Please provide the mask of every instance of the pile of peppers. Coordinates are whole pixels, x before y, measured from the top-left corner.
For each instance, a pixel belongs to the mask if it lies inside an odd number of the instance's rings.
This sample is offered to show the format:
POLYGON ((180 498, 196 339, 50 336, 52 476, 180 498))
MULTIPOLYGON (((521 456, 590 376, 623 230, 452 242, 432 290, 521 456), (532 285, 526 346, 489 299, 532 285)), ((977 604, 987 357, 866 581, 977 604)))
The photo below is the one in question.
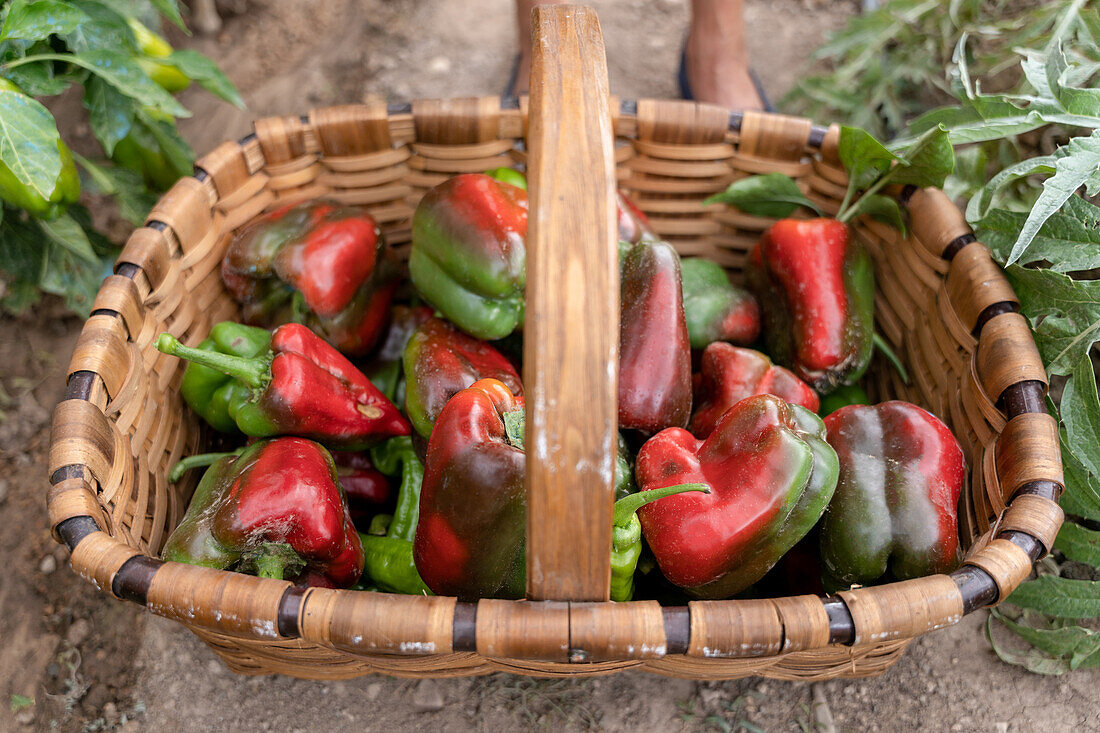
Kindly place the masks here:
MULTIPOLYGON (((279 209, 249 226, 227 247, 221 275, 249 325, 226 322, 183 340, 165 333, 156 344, 163 353, 188 360, 179 386, 183 400, 224 440, 249 441, 235 452, 183 459, 171 479, 207 465, 185 517, 164 547, 164 558, 320 585, 395 593, 448 595, 467 601, 525 596, 525 414, 521 372, 528 203, 524 175, 510 168, 455 176, 426 193, 414 213, 407 280, 375 221, 363 210, 317 200, 279 209)), ((619 417, 609 595, 613 601, 630 601, 641 588, 705 599, 750 595, 784 557, 797 555, 798 572, 822 577, 807 585, 830 590, 950 571, 959 558, 956 506, 966 473, 961 447, 941 420, 915 405, 896 401, 873 404, 859 384, 872 350, 874 277, 871 259, 845 224, 830 219, 780 220, 764 233, 747 259, 744 290, 715 261, 681 257, 628 198, 618 194, 620 288, 619 417)))

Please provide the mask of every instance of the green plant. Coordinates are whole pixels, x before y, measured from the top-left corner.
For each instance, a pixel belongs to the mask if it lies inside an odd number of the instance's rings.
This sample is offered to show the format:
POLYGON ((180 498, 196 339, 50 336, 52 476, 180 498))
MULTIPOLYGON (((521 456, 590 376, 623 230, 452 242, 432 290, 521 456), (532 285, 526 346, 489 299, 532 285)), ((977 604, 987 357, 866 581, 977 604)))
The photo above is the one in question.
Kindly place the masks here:
POLYGON ((1007 142, 1018 144, 1020 136, 1042 131, 1053 143, 1052 151, 1005 165, 971 196, 966 211, 968 221, 1003 266, 1030 322, 1052 386, 1047 408, 1058 419, 1066 486, 1061 503, 1068 517, 1054 545, 1054 555, 1039 566, 1039 577, 1020 586, 1003 609, 993 612, 987 632, 1000 658, 1037 672, 1058 674, 1072 669, 1100 666, 1100 634, 1090 620, 1100 616, 1100 414, 1095 357, 1100 334, 1100 209, 1091 200, 1100 190, 1100 90, 1090 85, 1100 70, 1100 12, 1076 0, 1061 10, 1043 47, 1017 49, 1022 78, 1019 87, 1008 93, 985 94, 973 80, 965 63, 967 38, 960 39, 956 66, 961 92, 958 105, 931 111, 914 120, 908 131, 915 136, 931 128, 946 127, 950 141, 965 150, 1007 142), (1032 646, 1027 652, 1015 649, 994 632, 997 626, 1007 628, 1032 646))
POLYGON ((953 62, 961 38, 971 38, 958 61, 999 89, 1008 89, 1017 77, 1005 56, 1012 47, 1034 45, 1047 35, 1068 2, 1043 2, 1032 0, 892 0, 876 10, 856 17, 815 52, 812 58, 816 66, 826 65, 827 71, 806 76, 780 101, 784 110, 804 114, 819 120, 839 120, 865 129, 881 139, 904 129, 907 121, 925 109, 951 101, 957 82, 949 72, 955 68, 953 62))
POLYGON ((0 308, 17 313, 40 299, 42 291, 62 296, 70 309, 86 314, 117 247, 96 229, 87 209, 74 201, 81 188, 112 198, 122 218, 138 226, 155 200, 155 193, 191 171, 194 155, 176 128, 175 119, 190 114, 172 94, 193 81, 238 107, 244 105, 236 89, 211 60, 192 50, 176 50, 145 26, 158 26, 161 15, 186 31, 176 0, 8 0, 0 8, 0 197, 4 203, 0 220, 0 308), (108 162, 69 153, 52 114, 37 98, 56 97, 75 85, 80 87, 92 132, 108 162))

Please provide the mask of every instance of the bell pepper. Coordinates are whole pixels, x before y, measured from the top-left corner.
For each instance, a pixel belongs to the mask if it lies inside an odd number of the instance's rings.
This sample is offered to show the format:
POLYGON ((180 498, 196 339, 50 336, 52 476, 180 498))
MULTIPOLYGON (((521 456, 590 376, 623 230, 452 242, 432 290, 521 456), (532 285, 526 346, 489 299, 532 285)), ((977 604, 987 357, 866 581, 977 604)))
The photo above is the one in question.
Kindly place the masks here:
POLYGON ((442 319, 432 318, 416 329, 409 338, 403 357, 406 413, 418 433, 426 438, 430 437, 435 421, 446 403, 457 393, 482 379, 491 378, 501 381, 515 394, 520 394, 522 389, 519 376, 509 361, 489 344, 467 335, 442 319))
POLYGON ((688 333, 684 315, 679 256, 669 243, 656 240, 644 239, 635 244, 620 243, 620 271, 621 305, 618 401, 619 427, 653 433, 668 427, 684 427, 690 418, 692 395, 691 360, 688 333))
MULTIPOLYGON (((218 388, 214 394, 225 396, 225 413, 246 436, 259 437, 293 434, 313 439, 333 448, 359 450, 390 436, 410 434, 410 426, 394 405, 342 355, 302 325, 286 324, 273 331, 269 350, 253 358, 186 347, 170 334, 162 333, 156 344, 161 351, 230 375, 234 381, 218 388)), ((230 338, 236 329, 226 325, 222 330, 223 338, 230 338)), ((212 408, 222 421, 221 402, 216 399, 212 408)), ((249 339, 249 333, 241 329, 242 338, 249 339)))
POLYGON ((372 462, 385 474, 402 476, 396 509, 393 515, 379 515, 372 521, 370 531, 360 537, 365 555, 365 578, 369 578, 380 590, 397 593, 431 595, 431 591, 421 579, 413 559, 413 541, 418 524, 421 489, 425 466, 413 448, 411 438, 404 436, 391 439, 371 449, 372 462))
POLYGON ((341 351, 352 356, 364 356, 374 348, 387 327, 393 296, 398 284, 398 268, 387 248, 376 221, 363 209, 322 201, 312 201, 276 210, 248 227, 229 245, 222 263, 222 278, 230 294, 241 304, 244 320, 250 324, 272 326, 291 321, 306 324, 341 351))
POLYGON ((373 464, 368 453, 361 451, 331 451, 340 482, 343 487, 353 521, 357 527, 365 526, 371 517, 375 515, 390 502, 392 492, 388 479, 373 464))
MULTIPOLYGON (((53 219, 65 211, 68 205, 78 200, 81 190, 78 172, 71 152, 67 145, 59 139, 57 145, 61 161, 61 167, 53 190, 47 198, 30 186, 19 179, 6 163, 0 160, 0 199, 18 208, 25 210, 32 216, 42 219, 53 219)), ((22 93, 18 86, 6 79, 0 78, 0 90, 22 93)))
MULTIPOLYGON (((179 389, 185 402, 217 431, 233 433, 239 432, 236 424, 229 412, 229 404, 248 389, 240 381, 219 370, 190 361, 185 369, 179 389)), ((200 350, 251 359, 260 357, 271 349, 271 333, 265 329, 246 326, 228 321, 215 324, 208 335, 196 348, 200 350)))
MULTIPOLYGON (((496 169, 486 174, 464 174, 453 177, 427 192, 416 207, 412 224, 412 247, 409 260, 410 278, 421 295, 446 318, 470 335, 487 340, 502 339, 522 326, 524 311, 525 270, 528 200, 524 175, 511 169, 496 169)), ((625 241, 636 242, 645 236, 653 237, 645 216, 619 193, 618 198, 619 237, 625 241)))
POLYGON ((845 406, 854 405, 865 405, 870 404, 870 400, 866 392, 857 385, 847 385, 838 388, 821 399, 818 414, 825 417, 845 406))
POLYGON ((674 427, 660 432, 641 446, 634 473, 642 492, 685 483, 703 483, 711 489, 710 495, 686 494, 645 506, 639 512, 643 533, 665 577, 695 597, 725 598, 753 584, 812 528, 826 508, 837 484, 837 456, 825 441, 825 429, 821 419, 808 410, 767 394, 748 397, 729 409, 706 440, 699 440, 685 430, 674 427))
POLYGON ((319 444, 302 438, 285 437, 254 443, 238 455, 232 454, 220 458, 207 470, 195 491, 183 520, 170 535, 162 551, 162 559, 221 569, 235 569, 271 578, 287 578, 315 571, 337 587, 351 587, 362 574, 364 558, 330 454, 319 444))
POLYGON ((158 60, 169 57, 174 50, 166 39, 154 32, 135 18, 129 16, 127 20, 143 56, 136 57, 137 63, 152 80, 171 94, 186 89, 191 84, 191 79, 174 65, 158 60))
POLYGON ((872 356, 874 277, 871 260, 862 245, 851 237, 847 225, 833 219, 820 218, 808 220, 783 219, 767 230, 748 257, 745 280, 761 305, 767 347, 776 362, 788 367, 823 395, 842 385, 854 384, 866 370, 872 356))
POLYGON ((711 260, 700 258, 686 258, 681 260, 681 268, 685 316, 691 349, 703 349, 713 342, 726 341, 741 345, 748 345, 755 341, 760 333, 760 309, 755 299, 749 292, 733 285, 722 267, 711 260))
POLYGON ((426 193, 415 210, 412 223, 412 245, 409 261, 410 276, 415 287, 428 302, 465 332, 481 339, 500 339, 515 331, 522 323, 524 314, 525 262, 525 239, 527 228, 528 201, 525 190, 483 174, 462 174, 449 179, 426 193))
POLYGON ((394 305, 390 325, 381 345, 364 366, 363 371, 387 398, 396 404, 404 404, 403 355, 409 339, 417 328, 432 318, 433 312, 430 308, 422 306, 413 307, 401 305, 394 305))
POLYGON ((966 471, 961 447, 946 425, 922 408, 900 400, 877 404, 845 406, 825 418, 829 441, 840 458, 840 481, 823 523, 820 544, 825 585, 829 590, 873 583, 889 570, 895 579, 908 579, 952 571, 957 565, 959 549, 957 506, 966 471))
POLYGON ((709 435, 727 410, 744 398, 759 394, 771 394, 815 412, 819 406, 819 398, 813 390, 787 369, 773 365, 766 355, 750 349, 737 347, 723 342, 716 342, 709 345, 703 353, 700 372, 695 381, 694 399, 695 409, 688 429, 696 438, 703 439, 709 435))
MULTIPOLYGON (((444 407, 429 441, 414 548, 416 566, 425 583, 439 595, 455 595, 464 601, 488 597, 520 598, 525 593, 525 467, 523 398, 514 395, 502 382, 485 378, 455 395, 444 407)), ((640 550, 640 534, 633 531, 637 506, 664 496, 656 493, 648 498, 630 493, 616 502, 612 555, 612 592, 626 601, 633 587, 632 578, 640 550)), ((694 485, 667 490, 665 494, 704 489, 694 485)), ((616 484, 626 489, 626 478, 617 475, 616 484)), ((616 471, 622 470, 623 461, 617 462, 616 471)))

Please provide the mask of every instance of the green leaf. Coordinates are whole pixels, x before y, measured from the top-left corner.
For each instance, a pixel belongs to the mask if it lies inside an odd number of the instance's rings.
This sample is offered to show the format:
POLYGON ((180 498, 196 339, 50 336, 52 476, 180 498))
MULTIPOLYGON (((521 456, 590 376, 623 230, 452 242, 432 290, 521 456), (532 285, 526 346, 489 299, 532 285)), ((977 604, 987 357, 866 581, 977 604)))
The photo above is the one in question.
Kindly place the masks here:
POLYGON ((1060 150, 1055 166, 1055 174, 1045 181, 1043 190, 1031 211, 1007 259, 1009 264, 1019 260, 1044 222, 1081 186, 1100 169, 1100 130, 1095 130, 1091 136, 1074 138, 1060 150))
POLYGON ((133 98, 144 105, 176 117, 187 117, 191 114, 170 94, 152 80, 141 68, 131 56, 114 51, 100 49, 86 51, 76 55, 68 56, 64 59, 87 69, 98 76, 124 94, 133 98))
POLYGON ((1079 352, 1073 361, 1072 373, 1064 385, 1060 408, 1061 417, 1065 425, 1069 444, 1074 447, 1074 454, 1093 475, 1100 475, 1100 397, 1098 397, 1097 384, 1092 362, 1087 352, 1079 352))
POLYGON ((789 216, 800 207, 806 207, 820 214, 820 210, 807 199, 795 181, 788 176, 778 173, 750 176, 734 182, 723 192, 712 196, 703 201, 704 205, 720 203, 736 207, 749 215, 772 218, 781 218, 789 216))
POLYGON ((74 30, 83 22, 89 21, 87 15, 77 8, 68 3, 55 0, 39 0, 35 2, 22 2, 17 0, 11 4, 0 31, 0 41, 14 38, 26 40, 43 40, 54 34, 65 34, 74 30))
MULTIPOLYGON (((1019 263, 1043 262, 1056 272, 1073 272, 1100 268, 1100 209, 1078 196, 1071 196, 1062 207, 1043 223, 1030 246, 1022 257, 1019 263)), ((1005 262, 1027 217, 1026 213, 993 208, 982 218, 972 223, 976 236, 990 248, 995 258, 1001 263, 1005 262)))
MULTIPOLYGON (((1018 651, 1007 647, 1000 643, 993 631, 994 622, 996 618, 992 613, 986 620, 986 636, 993 650, 1001 660, 1007 663, 1022 667, 1034 673, 1052 675, 1061 675, 1069 670, 1069 661, 1064 659, 1054 659, 1035 648, 1031 648, 1026 651, 1018 651)), ((999 619, 1004 620, 1003 616, 999 619)))
POLYGON ((132 30, 127 22, 125 13, 121 12, 105 3, 94 0, 71 0, 71 4, 79 8, 89 18, 67 33, 59 34, 70 50, 78 53, 100 50, 111 50, 118 53, 129 54, 138 53, 139 49, 132 30))
POLYGON ((193 170, 194 154, 189 145, 180 134, 174 121, 159 120, 150 115, 144 110, 138 110, 137 117, 143 124, 145 128, 155 139, 171 165, 180 176, 190 175, 193 170))
POLYGON ((87 175, 87 180, 82 179, 84 187, 91 191, 114 197, 122 217, 135 226, 141 226, 152 207, 156 202, 157 196, 146 188, 139 174, 118 166, 101 165, 80 157, 75 156, 87 175))
POLYGON ((48 199, 55 189, 61 170, 61 159, 58 145, 60 138, 53 117, 43 105, 25 94, 0 88, 0 158, 21 182, 37 191, 42 197, 48 199))
POLYGON ((175 25, 185 32, 189 34, 189 31, 184 23, 176 0, 151 0, 156 9, 171 21, 175 25))
POLYGON ((4 76, 26 93, 35 97, 56 95, 67 89, 72 82, 71 78, 63 76, 59 77, 54 75, 53 64, 47 61, 29 63, 6 70, 4 76))
POLYGON ((966 211, 966 218, 972 225, 984 217, 988 212, 994 201, 995 196, 1003 187, 1015 180, 1039 173, 1053 173, 1057 158, 1051 155, 1031 158, 1006 167, 994 176, 984 188, 973 198, 969 201, 966 211))
POLYGON ((18 280, 31 282, 36 288, 46 267, 45 254, 41 233, 30 218, 21 212, 8 208, 0 225, 0 270, 18 280))
POLYGON ((876 220, 898 229, 904 235, 908 231, 899 206, 895 198, 876 194, 860 197, 855 206, 855 215, 867 214, 876 220))
POLYGON ((89 313, 96 294, 105 276, 110 273, 110 263, 101 260, 91 263, 77 257, 66 249, 50 242, 47 251, 46 265, 39 285, 43 291, 63 297, 67 306, 77 314, 85 316, 89 313))
POLYGON ((1094 521, 1100 522, 1100 480, 1090 474, 1076 457, 1066 440, 1065 430, 1060 431, 1060 444, 1064 473, 1065 489, 1059 503, 1066 513, 1094 521))
POLYGON ((942 187, 945 179, 954 169, 954 152, 946 130, 942 125, 938 125, 922 135, 915 143, 899 152, 901 161, 889 171, 888 178, 891 183, 903 185, 914 185, 920 187, 942 187))
POLYGON ((188 77, 196 81, 206 89, 217 96, 242 109, 245 107, 244 102, 235 86, 212 60, 198 52, 190 49, 175 50, 169 57, 157 60, 174 66, 188 77))
POLYGON ((1037 270, 1014 265, 1005 270, 1021 303, 1021 309, 1031 322, 1037 345, 1048 373, 1067 375, 1073 374, 1076 359, 1087 354, 1093 343, 1100 339, 1100 280, 1080 281, 1050 270, 1037 270))
POLYGON ((91 264, 98 264, 99 260, 94 251, 92 245, 84 231, 74 219, 66 213, 51 220, 39 220, 38 225, 46 236, 53 242, 77 257, 91 264))
POLYGON ((1067 521, 1062 525, 1053 547, 1065 555, 1068 559, 1094 566, 1100 566, 1100 532, 1087 529, 1077 524, 1067 521))
POLYGON ((991 619, 995 618, 1035 648, 1022 659, 1008 659, 1004 660, 1024 666, 1031 671, 1046 674, 1059 674, 1075 669, 1097 666, 1100 662, 1100 632, 1072 625, 1045 628, 1014 621, 995 608, 991 613, 991 619), (1037 651, 1045 653, 1046 657, 1033 653, 1037 651))
POLYGON ((866 188, 887 171, 899 158, 871 135, 862 129, 842 125, 838 147, 839 157, 849 177, 849 189, 858 190, 866 188))
POLYGON ((134 118, 134 105, 131 99, 99 77, 94 77, 89 79, 85 86, 84 105, 88 110, 92 130, 107 155, 111 155, 116 144, 126 137, 132 127, 134 118))
POLYGON ((1044 575, 1032 581, 1021 584, 1009 597, 1007 601, 1018 606, 1059 618, 1082 619, 1100 616, 1100 581, 1073 580, 1052 575, 1044 575))

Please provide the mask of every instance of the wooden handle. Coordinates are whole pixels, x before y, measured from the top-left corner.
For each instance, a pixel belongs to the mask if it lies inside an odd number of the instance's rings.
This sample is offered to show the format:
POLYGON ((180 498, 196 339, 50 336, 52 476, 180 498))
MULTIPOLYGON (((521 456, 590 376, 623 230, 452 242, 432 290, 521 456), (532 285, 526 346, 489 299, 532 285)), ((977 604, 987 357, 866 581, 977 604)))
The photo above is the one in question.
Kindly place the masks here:
POLYGON ((527 243, 527 288, 523 373, 527 415, 527 597, 534 600, 599 601, 609 598, 614 456, 616 448, 619 317, 619 274, 617 261, 613 146, 604 45, 596 13, 586 6, 536 6, 532 24, 533 47, 528 138, 529 221, 527 243))

